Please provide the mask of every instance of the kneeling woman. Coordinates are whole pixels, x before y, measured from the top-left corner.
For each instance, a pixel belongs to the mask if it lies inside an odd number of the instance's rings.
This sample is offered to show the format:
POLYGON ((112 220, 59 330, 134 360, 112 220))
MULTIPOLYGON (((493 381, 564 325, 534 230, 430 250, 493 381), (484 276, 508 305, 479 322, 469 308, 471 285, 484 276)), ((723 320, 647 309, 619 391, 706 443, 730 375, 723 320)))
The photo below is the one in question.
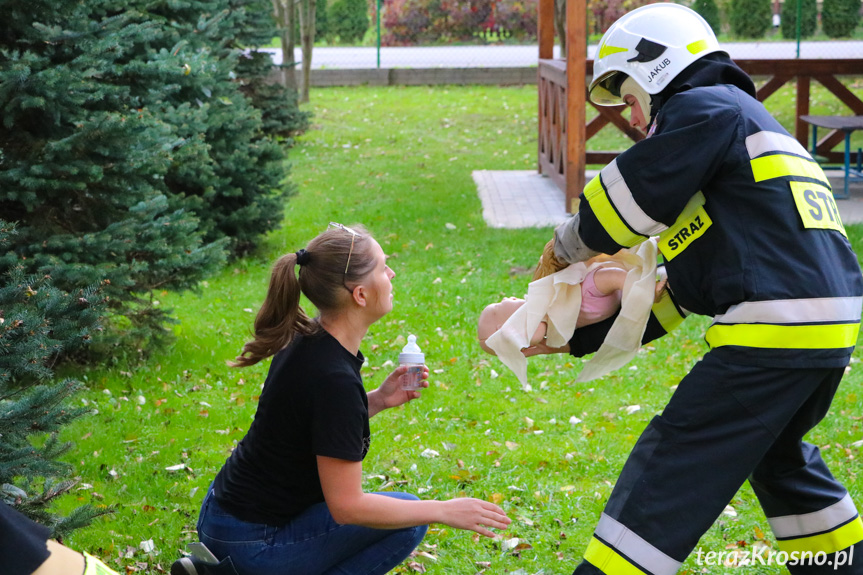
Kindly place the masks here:
MULTIPOLYGON (((392 310, 392 272, 381 247, 365 230, 334 225, 311 241, 306 249, 281 257, 274 266, 266 298, 255 320, 253 340, 247 343, 233 366, 246 367, 274 355, 251 428, 223 466, 204 500, 197 528, 201 540, 222 563, 218 566, 203 566, 196 560, 183 559, 188 568, 180 573, 227 573, 231 562, 239 575, 298 574, 384 574, 403 561, 421 541, 430 523, 440 523, 494 537, 490 528, 504 529, 510 522, 503 511, 493 503, 467 498, 439 501, 421 501, 411 494, 362 492, 362 461, 370 445, 369 417, 419 397, 421 392, 401 390, 400 380, 406 368, 395 369, 374 392, 365 393, 360 372, 364 359, 359 346, 369 327, 392 310), (301 291, 319 309, 319 317, 311 320, 299 305, 301 291)), ((422 387, 428 387, 426 370, 422 387)))

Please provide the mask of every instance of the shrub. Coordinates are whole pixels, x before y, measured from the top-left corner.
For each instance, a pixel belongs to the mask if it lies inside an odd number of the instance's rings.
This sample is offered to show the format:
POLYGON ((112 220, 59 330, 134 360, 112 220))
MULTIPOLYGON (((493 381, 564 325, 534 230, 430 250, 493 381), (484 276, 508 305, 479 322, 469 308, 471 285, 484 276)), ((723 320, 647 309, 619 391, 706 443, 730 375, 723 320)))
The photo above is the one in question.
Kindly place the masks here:
POLYGON ((801 12, 800 35, 801 38, 807 38, 814 35, 817 27, 817 11, 816 0, 787 0, 783 3, 781 15, 781 30, 783 38, 794 39, 797 37, 797 19, 798 1, 802 3, 800 7, 801 12))
POLYGON ((495 20, 496 28, 503 37, 510 38, 516 38, 523 41, 525 40, 536 41, 536 34, 538 23, 538 0, 501 0, 495 4, 495 20))
POLYGON ((732 33, 736 36, 742 38, 762 38, 772 24, 771 0, 731 0, 729 22, 732 33))
POLYGON ((362 40, 369 26, 368 6, 366 0, 335 0, 329 8, 330 34, 338 38, 342 42, 350 43, 362 40))
POLYGON ((602 34, 618 19, 626 13, 648 3, 648 0, 588 0, 588 29, 593 31, 594 34, 602 34))
POLYGON ((410 45, 442 41, 475 42, 485 42, 489 39, 511 38, 526 41, 536 41, 536 0, 467 0, 462 2, 450 0, 389 0, 382 18, 386 31, 382 40, 385 45, 410 45))
POLYGON ((850 36, 854 32, 860 21, 861 0, 824 0, 822 7, 822 28, 826 35, 832 38, 837 38, 850 36))
POLYGON ((701 15, 710 26, 715 35, 720 35, 721 25, 719 9, 715 0, 695 0, 691 8, 701 15))

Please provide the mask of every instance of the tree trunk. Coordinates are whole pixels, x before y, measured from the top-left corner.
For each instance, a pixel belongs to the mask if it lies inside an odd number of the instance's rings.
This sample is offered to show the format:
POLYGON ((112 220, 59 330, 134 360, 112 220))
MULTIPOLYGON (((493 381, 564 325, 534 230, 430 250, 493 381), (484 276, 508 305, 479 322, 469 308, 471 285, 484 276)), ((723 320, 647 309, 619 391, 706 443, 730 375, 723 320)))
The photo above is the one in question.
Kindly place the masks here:
POLYGON ((305 103, 309 101, 309 91, 310 71, 315 32, 315 16, 316 0, 300 0, 299 18, 302 53, 302 81, 300 97, 300 102, 305 103))
POLYGON ((555 16, 554 20, 556 32, 560 43, 560 58, 566 58, 566 6, 567 0, 555 0, 555 16))
POLYGON ((274 11, 274 17, 278 25, 282 51, 282 83, 285 88, 294 94, 297 94, 297 88, 294 53, 295 41, 294 35, 295 19, 294 17, 296 10, 293 0, 272 0, 274 11))

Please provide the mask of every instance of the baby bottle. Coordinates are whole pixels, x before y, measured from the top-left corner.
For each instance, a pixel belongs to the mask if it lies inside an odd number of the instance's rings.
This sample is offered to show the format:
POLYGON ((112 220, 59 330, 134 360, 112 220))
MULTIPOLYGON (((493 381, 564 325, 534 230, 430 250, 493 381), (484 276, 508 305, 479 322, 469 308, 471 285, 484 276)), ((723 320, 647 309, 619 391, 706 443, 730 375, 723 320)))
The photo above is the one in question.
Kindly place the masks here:
POLYGON ((409 335, 407 344, 399 355, 399 365, 408 367, 408 371, 402 377, 402 390, 418 390, 421 386, 424 364, 424 355, 417 344, 415 335, 409 335))

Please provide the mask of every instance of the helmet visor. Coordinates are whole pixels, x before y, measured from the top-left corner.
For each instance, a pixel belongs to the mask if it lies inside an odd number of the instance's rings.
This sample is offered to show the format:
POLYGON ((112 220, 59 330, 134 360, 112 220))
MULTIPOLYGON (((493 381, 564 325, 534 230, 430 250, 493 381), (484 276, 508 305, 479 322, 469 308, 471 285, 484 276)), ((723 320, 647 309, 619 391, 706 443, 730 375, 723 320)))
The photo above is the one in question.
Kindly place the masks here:
POLYGON ((625 74, 614 70, 608 72, 602 76, 593 80, 590 85, 589 94, 590 100, 597 105, 610 106, 623 104, 620 92, 620 88, 622 84, 628 76, 625 74))

